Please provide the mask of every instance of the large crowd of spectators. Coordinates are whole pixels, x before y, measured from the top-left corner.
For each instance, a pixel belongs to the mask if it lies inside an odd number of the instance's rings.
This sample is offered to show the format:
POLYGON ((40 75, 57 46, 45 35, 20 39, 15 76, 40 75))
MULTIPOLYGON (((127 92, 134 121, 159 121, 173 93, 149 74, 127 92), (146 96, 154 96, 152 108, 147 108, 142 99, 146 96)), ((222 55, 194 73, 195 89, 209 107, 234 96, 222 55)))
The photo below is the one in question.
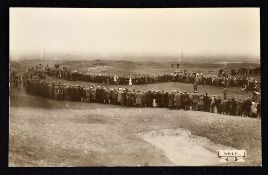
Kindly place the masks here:
POLYGON ((96 87, 90 86, 90 87, 78 85, 74 85, 51 82, 39 79, 27 79, 25 84, 26 92, 32 94, 56 100, 81 101, 91 103, 97 103, 110 104, 133 107, 158 107, 176 109, 192 110, 199 111, 210 112, 229 115, 249 116, 256 117, 260 117, 260 95, 256 95, 253 99, 249 98, 245 99, 229 97, 229 98, 216 97, 215 95, 210 96, 208 93, 202 94, 197 92, 193 93, 184 92, 177 90, 168 91, 160 90, 149 90, 143 91, 136 89, 129 89, 120 87, 118 88, 111 88, 98 86, 96 87))
MULTIPOLYGON (((256 91, 253 92, 252 98, 249 97, 245 99, 234 97, 227 97, 225 88, 224 87, 223 97, 212 95, 208 95, 208 93, 201 94, 197 92, 197 82, 194 83, 194 93, 190 93, 185 91, 175 90, 170 91, 160 90, 150 90, 144 91, 137 89, 130 89, 121 87, 115 88, 87 86, 64 84, 57 82, 50 82, 45 79, 46 74, 52 76, 50 68, 40 65, 29 69, 23 74, 23 78, 18 78, 14 72, 12 72, 12 77, 19 79, 20 85, 16 85, 16 87, 24 86, 27 93, 40 96, 47 98, 58 100, 79 101, 91 103, 97 103, 110 104, 133 107, 154 107, 200 111, 231 115, 260 117, 260 105, 261 107, 260 93, 256 91)), ((82 74, 78 73, 79 77, 82 74)), ((57 72, 59 70, 53 69, 57 72)))
POLYGON ((240 87, 247 91, 260 91, 260 80, 255 79, 249 76, 249 74, 241 76, 228 76, 226 73, 224 76, 220 75, 204 75, 201 73, 196 73, 178 72, 153 76, 153 75, 138 74, 129 76, 106 75, 98 74, 92 74, 86 73, 70 70, 64 67, 62 68, 52 68, 47 66, 46 71, 47 75, 61 79, 72 81, 81 81, 88 82, 101 83, 115 85, 136 85, 156 83, 165 82, 173 82, 192 83, 192 84, 196 83, 200 85, 210 85, 222 87, 240 87))
POLYGON ((247 67, 241 67, 239 68, 232 68, 231 71, 231 75, 234 76, 240 75, 241 76, 248 76, 259 75, 260 73, 260 67, 249 68, 247 67))
POLYGON ((11 88, 17 88, 19 91, 22 86, 23 88, 23 80, 22 76, 17 75, 15 71, 13 69, 10 74, 10 84, 11 88))

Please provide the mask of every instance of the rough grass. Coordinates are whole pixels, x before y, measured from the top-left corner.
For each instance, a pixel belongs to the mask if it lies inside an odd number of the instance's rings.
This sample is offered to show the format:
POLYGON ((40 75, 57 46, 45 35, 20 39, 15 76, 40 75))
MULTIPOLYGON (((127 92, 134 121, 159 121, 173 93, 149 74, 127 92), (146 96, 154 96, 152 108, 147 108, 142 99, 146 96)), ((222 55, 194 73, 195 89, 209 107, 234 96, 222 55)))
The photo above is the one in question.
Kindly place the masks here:
POLYGON ((129 108, 110 105, 79 103, 81 102, 60 102, 39 97, 30 96, 23 94, 11 95, 10 121, 9 166, 99 166, 103 165, 108 166, 123 166, 148 165, 152 166, 157 165, 174 165, 165 155, 163 151, 142 140, 137 137, 137 133, 146 132, 154 130, 184 128, 190 130, 192 134, 208 138, 215 143, 239 149, 246 149, 248 153, 245 163, 234 163, 228 165, 239 166, 243 165, 259 166, 261 163, 261 120, 257 119, 222 115, 202 112, 184 111, 154 108, 129 108), (32 104, 35 104, 33 109, 32 104))

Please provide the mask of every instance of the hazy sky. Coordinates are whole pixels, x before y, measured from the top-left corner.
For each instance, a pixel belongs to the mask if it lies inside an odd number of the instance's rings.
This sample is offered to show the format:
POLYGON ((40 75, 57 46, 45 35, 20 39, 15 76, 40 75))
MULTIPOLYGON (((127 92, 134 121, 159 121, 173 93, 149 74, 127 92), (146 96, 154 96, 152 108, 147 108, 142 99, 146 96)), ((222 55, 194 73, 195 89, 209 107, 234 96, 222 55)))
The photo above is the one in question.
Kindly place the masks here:
POLYGON ((255 56, 259 57, 260 51, 260 29, 259 8, 218 8, 210 9, 206 8, 148 9, 103 9, 59 8, 10 8, 10 53, 17 55, 31 53, 41 53, 44 49, 46 53, 55 52, 99 54, 107 55, 112 54, 134 54, 138 53, 167 54, 178 54, 182 52, 189 54, 215 55, 219 54, 255 56))

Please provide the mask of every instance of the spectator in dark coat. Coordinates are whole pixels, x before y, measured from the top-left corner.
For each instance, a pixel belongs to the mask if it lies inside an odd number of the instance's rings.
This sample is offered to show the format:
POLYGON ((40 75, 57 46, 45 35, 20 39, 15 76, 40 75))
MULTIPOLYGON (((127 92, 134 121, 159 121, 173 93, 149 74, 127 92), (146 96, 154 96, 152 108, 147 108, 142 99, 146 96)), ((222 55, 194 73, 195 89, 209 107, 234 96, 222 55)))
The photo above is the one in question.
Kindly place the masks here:
POLYGON ((229 115, 230 115, 231 111, 231 107, 232 105, 230 97, 226 103, 226 114, 229 115))
POLYGON ((169 92, 165 92, 164 97, 164 107, 168 107, 169 99, 169 92))
POLYGON ((246 101, 245 108, 245 112, 247 117, 250 116, 250 112, 252 103, 249 97, 248 97, 246 101))
POLYGON ((222 100, 221 102, 221 97, 220 96, 215 100, 215 104, 217 109, 217 113, 220 114, 222 113, 221 104, 222 100))
POLYGON ((205 93, 205 95, 203 99, 204 101, 204 110, 205 112, 209 112, 210 110, 210 102, 208 94, 209 93, 205 93))
POLYGON ((170 109, 174 108, 174 104, 175 92, 173 89, 171 93, 169 93, 169 108, 172 108, 170 109))
POLYGON ((231 104, 231 115, 236 115, 237 102, 234 97, 233 99, 232 97, 231 104))

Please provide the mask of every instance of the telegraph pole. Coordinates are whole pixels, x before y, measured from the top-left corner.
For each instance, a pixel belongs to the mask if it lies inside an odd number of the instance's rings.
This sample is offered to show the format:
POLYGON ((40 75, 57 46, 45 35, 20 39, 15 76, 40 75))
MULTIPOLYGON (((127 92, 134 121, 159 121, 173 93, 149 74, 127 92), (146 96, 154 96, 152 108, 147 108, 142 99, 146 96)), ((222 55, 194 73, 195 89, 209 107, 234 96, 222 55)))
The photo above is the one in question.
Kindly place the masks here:
POLYGON ((181 57, 181 61, 183 64, 183 51, 181 57))
POLYGON ((45 61, 45 50, 44 48, 43 55, 43 61, 45 61))

